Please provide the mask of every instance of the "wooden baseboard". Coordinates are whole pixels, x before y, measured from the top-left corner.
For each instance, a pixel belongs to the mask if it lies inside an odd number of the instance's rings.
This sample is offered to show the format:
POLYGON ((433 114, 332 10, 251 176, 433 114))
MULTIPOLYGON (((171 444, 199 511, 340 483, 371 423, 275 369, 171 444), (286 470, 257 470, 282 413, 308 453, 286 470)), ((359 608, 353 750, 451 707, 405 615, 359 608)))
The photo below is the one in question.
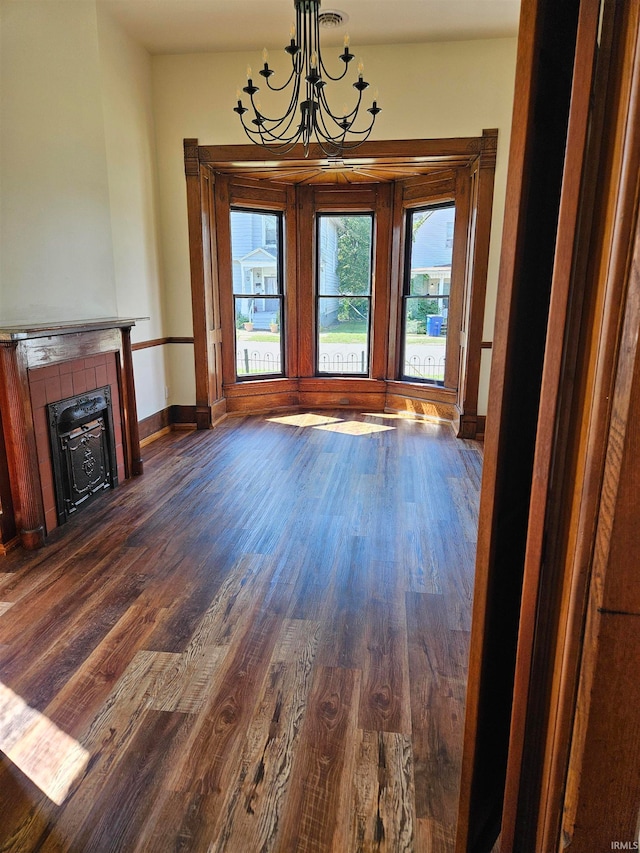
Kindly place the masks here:
POLYGON ((485 416, 475 415, 463 415, 458 417, 457 426, 457 437, 464 439, 479 440, 483 440, 486 418, 485 416))
POLYGON ((16 536, 4 543, 0 543, 0 555, 6 554, 21 544, 19 536, 16 536))
POLYGON ((455 406, 445 402, 441 403, 397 394, 387 394, 386 399, 385 410, 390 412, 401 413, 409 413, 427 418, 434 421, 451 423, 455 417, 455 406))
POLYGON ((170 425, 170 412, 168 407, 139 421, 139 434, 141 442, 148 442, 149 438, 164 430, 168 429, 170 425))
MULTIPOLYGON (((195 406, 183 406, 173 405, 145 418, 139 422, 140 446, 144 447, 172 430, 181 429, 196 429, 195 406)), ((218 417, 215 422, 219 422, 222 418, 218 417)))
POLYGON ((484 441, 485 428, 486 424, 486 416, 477 415, 477 427, 475 439, 480 441, 484 441))
POLYGON ((169 407, 169 422, 174 426, 180 426, 185 425, 187 426, 196 425, 196 406, 173 405, 169 407))
POLYGON ((147 436, 140 441, 140 447, 143 448, 150 444, 164 435, 168 434, 173 430, 173 426, 167 426, 147 436))

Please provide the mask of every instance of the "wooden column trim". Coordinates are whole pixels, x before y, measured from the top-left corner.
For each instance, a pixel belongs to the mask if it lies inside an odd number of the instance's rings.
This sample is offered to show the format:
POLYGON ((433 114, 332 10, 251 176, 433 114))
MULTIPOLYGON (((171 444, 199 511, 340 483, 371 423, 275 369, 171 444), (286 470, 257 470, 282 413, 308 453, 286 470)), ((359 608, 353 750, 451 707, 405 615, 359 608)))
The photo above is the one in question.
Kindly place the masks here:
POLYGON ((211 312, 211 304, 207 296, 203 231, 201 166, 199 160, 198 139, 185 139, 183 143, 186 181, 192 303, 196 397, 196 421, 198 429, 208 429, 212 426, 210 392, 209 331, 212 327, 211 312))
POLYGON ((470 302, 465 360, 462 386, 458 392, 458 405, 461 412, 460 437, 475 438, 477 430, 477 411, 487 282, 496 157, 498 130, 484 130, 483 135, 483 151, 472 168, 475 178, 474 192, 471 201, 470 221, 473 232, 470 236, 470 277, 468 298, 470 302))
POLYGON ((298 256, 297 271, 298 305, 298 364, 300 377, 313 377, 315 373, 316 349, 315 326, 316 304, 315 296, 316 234, 314 211, 314 191, 312 186, 298 186, 296 189, 297 227, 297 246, 298 256))
MULTIPOLYGON (((217 244, 217 275, 220 291, 220 301, 221 323, 223 330, 233 330, 235 323, 235 312, 233 296, 231 228, 230 223, 230 203, 229 180, 228 176, 218 175, 216 180, 215 191, 216 224, 217 244)), ((233 331, 231 334, 223 334, 221 347, 222 355, 222 374, 224 387, 236 382, 235 344, 233 331)))
POLYGON ((284 367, 286 376, 299 376, 299 350, 298 329, 300 320, 299 307, 299 285, 297 271, 298 210, 296 202, 296 188, 292 185, 287 187, 287 195, 286 208, 284 212, 285 222, 284 250, 285 254, 284 276, 285 332, 285 363, 284 367))
POLYGON ((0 403, 3 413, 3 427, 15 517, 18 533, 22 546, 27 549, 43 547, 45 540, 45 523, 39 477, 36 446, 25 353, 18 343, 0 342, 0 403))
POLYGON ((126 476, 140 476, 143 472, 143 462, 141 457, 139 431, 136 400, 130 326, 120 328, 122 343, 120 368, 121 376, 120 386, 121 394, 121 414, 124 434, 125 460, 125 466, 126 476))
POLYGON ((597 357, 588 409, 589 428, 580 457, 586 468, 580 497, 578 545, 570 563, 572 586, 560 686, 560 721, 555 739, 562 747, 554 752, 550 768, 549 815, 544 828, 547 838, 557 820, 551 809, 562 796, 562 834, 580 850, 595 845, 604 847, 605 827, 600 815, 608 815, 617 832, 607 832, 608 838, 634 839, 637 832, 638 776, 637 733, 639 729, 636 662, 639 606, 637 568, 640 558, 637 533, 639 376, 638 328, 640 313, 640 227, 637 210, 640 186, 640 7, 612 2, 605 5, 599 51, 609 60, 598 73, 596 102, 605 112, 601 134, 603 153, 594 170, 600 179, 593 189, 598 219, 591 243, 596 255, 584 260, 589 270, 597 270, 597 298, 590 307, 597 357), (611 697, 621 695, 615 684, 624 684, 625 701, 611 703, 611 697), (567 732, 573 735, 567 773, 567 732))
POLYGON ((393 206, 393 184, 378 184, 376 195, 375 224, 375 254, 373 266, 372 299, 371 303, 374 321, 372 325, 373 350, 371 360, 371 379, 385 379, 388 359, 389 333, 388 332, 390 293, 392 210, 393 206))

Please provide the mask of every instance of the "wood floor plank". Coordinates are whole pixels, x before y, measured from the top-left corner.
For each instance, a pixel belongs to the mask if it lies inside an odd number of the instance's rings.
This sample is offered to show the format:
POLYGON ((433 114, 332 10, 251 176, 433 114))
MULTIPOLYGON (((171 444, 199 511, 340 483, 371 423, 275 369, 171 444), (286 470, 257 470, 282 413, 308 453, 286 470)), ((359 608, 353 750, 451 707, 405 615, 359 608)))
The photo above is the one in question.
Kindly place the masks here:
MULTIPOLYGON (((86 732, 98 713, 105 705, 141 647, 145 647, 145 641, 155 627, 158 611, 142 604, 136 604, 131 606, 44 710, 47 716, 64 730, 75 737, 79 737, 86 732)), ((167 668, 173 658, 164 658, 167 668)), ((148 662, 153 663, 153 657, 147 657, 148 662)))
POLYGON ((367 600, 366 624, 364 640, 366 650, 363 661, 358 725, 361 729, 383 732, 411 733, 411 717, 410 713, 406 613, 403 594, 398 600, 393 597, 382 598, 372 597, 367 600))
POLYGON ((53 533, 41 552, 13 551, 4 557, 0 581, 0 689, 11 691, 11 703, 0 707, 0 729, 16 764, 0 754, 0 853, 131 853, 268 851, 272 853, 380 853, 390 851, 451 853, 456 817, 481 456, 478 444, 456 440, 450 428, 406 417, 338 411, 289 416, 229 418, 213 430, 169 433, 145 448, 145 476, 124 482, 53 533), (78 772, 60 806, 52 800, 65 767, 78 772), (87 752, 87 767, 72 762, 87 752))
POLYGON ((290 789, 283 818, 282 833, 277 847, 277 851, 329 851, 336 848, 339 842, 334 845, 334 833, 339 821, 342 806, 341 793, 346 784, 343 774, 348 753, 354 746, 357 712, 358 674, 353 670, 323 667, 318 670, 308 703, 300 746, 294 761, 290 789))
POLYGON ((180 760, 176 762, 167 778, 167 790, 188 793, 202 798, 199 811, 193 816, 190 811, 180 817, 177 824, 169 825, 170 816, 166 811, 160 812, 159 821, 166 826, 164 835, 170 847, 182 836, 190 838, 196 849, 206 849, 215 836, 222 817, 222 808, 226 792, 233 783, 236 755, 247 733, 259 696, 259 690, 268 667, 274 644, 283 620, 281 613, 265 607, 258 607, 255 616, 237 645, 228 652, 207 704, 196 718, 190 738, 186 743, 180 760))
POLYGON ((74 610, 72 595, 59 610, 54 609, 47 623, 39 622, 37 635, 25 630, 24 644, 14 644, 12 653, 0 656, 3 678, 31 704, 43 709, 60 691, 69 679, 81 666, 94 649, 112 629, 137 599, 147 580, 147 576, 135 571, 136 553, 127 551, 125 555, 117 555, 111 565, 122 568, 124 575, 121 579, 116 574, 102 578, 100 593, 84 600, 79 596, 74 610), (25 653, 31 658, 38 655, 31 666, 25 664, 25 653), (51 624, 57 624, 62 630, 54 635, 51 624))
POLYGON ((352 820, 351 835, 348 849, 358 853, 412 853, 420 849, 416 844, 413 762, 411 737, 400 734, 359 730, 352 798, 352 820))
POLYGON ((92 808, 74 839, 74 849, 103 853, 132 850, 140 834, 140 827, 153 803, 154 796, 153 783, 155 778, 164 774, 167 762, 173 759, 175 746, 186 738, 190 717, 180 713, 147 711, 118 767, 118 772, 111 774, 96 798, 92 808), (162 743, 165 747, 159 751, 157 743, 162 743))
POLYGON ((274 649, 270 669, 265 680, 263 692, 246 739, 235 784, 231 785, 224 805, 222 825, 210 853, 221 853, 232 850, 259 850, 267 853, 275 849, 285 801, 288 793, 293 759, 298 745, 312 677, 312 668, 318 643, 319 624, 304 620, 288 620, 283 626, 281 637, 274 649))
POLYGON ((150 702, 165 671, 173 662, 172 654, 139 651, 84 734, 77 739, 89 751, 91 758, 84 775, 78 782, 58 815, 54 826, 49 827, 44 837, 40 839, 38 849, 46 853, 58 853, 62 849, 72 850, 77 847, 75 839, 84 831, 88 821, 96 819, 95 805, 104 789, 121 762, 128 759, 129 750, 144 721, 150 702))
POLYGON ((445 597, 425 594, 406 593, 413 750, 416 799, 416 811, 418 818, 429 818, 442 836, 448 838, 456 819, 464 715, 467 651, 466 635, 448 628, 445 597))

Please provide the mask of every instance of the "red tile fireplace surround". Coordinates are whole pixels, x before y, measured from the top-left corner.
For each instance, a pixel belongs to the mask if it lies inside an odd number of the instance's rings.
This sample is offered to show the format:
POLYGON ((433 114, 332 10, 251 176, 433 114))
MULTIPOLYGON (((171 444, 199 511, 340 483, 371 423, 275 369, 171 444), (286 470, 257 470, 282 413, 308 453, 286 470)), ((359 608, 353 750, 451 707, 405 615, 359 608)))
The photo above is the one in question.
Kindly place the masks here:
POLYGON ((117 473, 118 481, 142 473, 132 361, 130 332, 135 320, 110 319, 90 322, 0 329, 0 554, 17 544, 30 549, 42 547, 46 537, 58 524, 46 404, 108 386, 111 390, 117 473))

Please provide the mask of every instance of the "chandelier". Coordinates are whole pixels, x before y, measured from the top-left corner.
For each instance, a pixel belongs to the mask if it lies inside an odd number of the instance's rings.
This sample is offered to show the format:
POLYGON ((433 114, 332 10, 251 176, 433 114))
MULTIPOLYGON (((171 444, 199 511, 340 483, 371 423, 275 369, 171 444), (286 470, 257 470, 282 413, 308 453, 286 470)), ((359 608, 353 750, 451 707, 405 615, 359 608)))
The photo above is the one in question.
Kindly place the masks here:
POLYGON ((272 85, 270 78, 276 73, 269 67, 266 47, 263 53, 263 66, 258 73, 264 78, 267 88, 274 92, 284 92, 289 101, 284 114, 278 117, 269 116, 255 97, 260 88, 253 83, 251 68, 247 68, 247 85, 242 89, 249 97, 250 107, 245 107, 239 90, 234 111, 239 115, 243 128, 251 141, 276 154, 285 154, 300 142, 304 148, 304 156, 308 156, 310 144, 315 141, 327 157, 336 158, 362 144, 370 135, 380 108, 375 97, 367 111, 370 115, 366 122, 358 121, 364 93, 370 84, 363 78, 363 63, 358 61, 356 81, 352 84, 357 93, 355 104, 351 110, 345 105, 342 112, 335 112, 330 105, 326 90, 328 81, 340 81, 346 76, 354 56, 349 49, 349 37, 345 35, 343 52, 338 56, 344 65, 342 72, 333 77, 323 61, 320 45, 319 11, 321 0, 294 0, 296 20, 290 31, 290 42, 284 49, 291 60, 291 72, 287 81, 281 86, 272 85))

